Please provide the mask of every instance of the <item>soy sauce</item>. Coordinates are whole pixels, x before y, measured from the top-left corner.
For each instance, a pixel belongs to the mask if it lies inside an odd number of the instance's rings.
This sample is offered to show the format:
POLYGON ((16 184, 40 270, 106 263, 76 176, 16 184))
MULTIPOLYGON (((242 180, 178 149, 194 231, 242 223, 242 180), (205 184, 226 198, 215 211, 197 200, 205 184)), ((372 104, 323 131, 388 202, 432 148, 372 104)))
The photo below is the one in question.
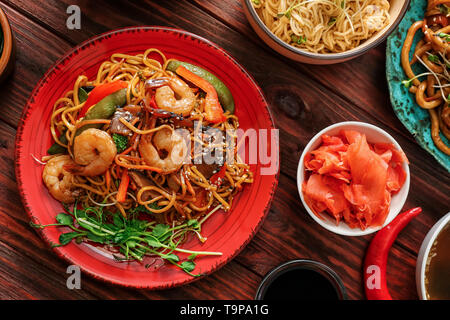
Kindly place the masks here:
POLYGON ((449 251, 450 243, 450 223, 448 223, 439 234, 433 244, 429 254, 425 276, 425 282, 428 300, 446 300, 450 299, 450 249, 449 251))
POLYGON ((289 270, 281 274, 270 283, 263 298, 265 300, 339 300, 339 295, 334 285, 328 278, 317 271, 305 268, 299 268, 295 269, 289 270))

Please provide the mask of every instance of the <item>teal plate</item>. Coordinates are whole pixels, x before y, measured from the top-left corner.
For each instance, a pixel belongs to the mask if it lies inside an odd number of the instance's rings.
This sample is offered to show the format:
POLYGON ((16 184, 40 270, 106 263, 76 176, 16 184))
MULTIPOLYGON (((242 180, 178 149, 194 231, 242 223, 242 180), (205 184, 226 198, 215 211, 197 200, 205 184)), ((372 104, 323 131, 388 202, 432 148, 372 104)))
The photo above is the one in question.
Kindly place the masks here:
MULTIPOLYGON (((412 134, 420 145, 426 150, 444 167, 450 172, 450 157, 438 149, 435 145, 431 137, 430 120, 428 112, 420 107, 415 101, 415 98, 401 82, 408 79, 401 66, 401 49, 408 30, 413 22, 423 19, 427 2, 424 0, 411 0, 410 7, 395 31, 387 38, 386 63, 386 71, 391 103, 397 116, 403 124, 412 134)), ((426 70, 416 63, 412 68, 416 75, 426 70)), ((414 39, 412 49, 416 44, 422 37, 422 33, 419 31, 414 39)), ((441 139, 448 145, 450 145, 449 141, 441 133, 441 139)))

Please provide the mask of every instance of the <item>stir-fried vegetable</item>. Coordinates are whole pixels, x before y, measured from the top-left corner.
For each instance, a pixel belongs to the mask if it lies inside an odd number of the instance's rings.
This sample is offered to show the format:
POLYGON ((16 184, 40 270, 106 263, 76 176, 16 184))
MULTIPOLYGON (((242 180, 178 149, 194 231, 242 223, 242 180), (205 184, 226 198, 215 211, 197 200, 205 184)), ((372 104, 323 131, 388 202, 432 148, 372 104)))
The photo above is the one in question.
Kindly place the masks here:
POLYGON ((126 150, 128 143, 128 137, 118 134, 114 133, 113 135, 112 133, 112 138, 116 145, 117 151, 118 153, 122 153, 125 149, 126 150))
MULTIPOLYGON (((101 100, 92 107, 88 111, 85 115, 83 120, 108 119, 112 117, 117 108, 123 106, 126 102, 126 89, 122 89, 107 96, 101 100)), ((78 136, 82 132, 90 128, 98 128, 102 126, 102 124, 89 124, 83 126, 76 131, 75 135, 78 136)), ((95 89, 89 94, 89 96, 93 93, 95 89)))
MULTIPOLYGON (((51 147, 47 150, 48 154, 54 154, 65 153, 66 149, 66 148, 55 142, 51 147)), ((88 93, 86 89, 82 88, 79 88, 78 93, 78 98, 80 103, 82 103, 86 101, 88 97, 88 93)), ((66 144, 68 143, 65 131, 60 135, 59 139, 62 143, 66 144)))
POLYGON ((118 190, 117 196, 116 198, 119 203, 121 203, 125 201, 126 199, 127 192, 130 181, 130 178, 128 174, 128 170, 126 168, 123 172, 118 190))
MULTIPOLYGON (((110 119, 115 112, 117 107, 123 106, 126 102, 126 89, 122 89, 107 96, 100 101, 94 106, 88 110, 83 120, 110 119)), ((48 154, 55 154, 67 152, 65 148, 57 143, 55 143, 47 150, 48 154)), ((92 128, 99 128, 104 124, 88 124, 79 128, 75 134, 77 136, 87 129, 92 128)), ((64 131, 59 138, 62 143, 67 144, 68 142, 64 131)), ((79 94, 80 103, 82 98, 83 93, 79 94)), ((89 98, 92 93, 93 93, 95 89, 89 94, 89 98)))
POLYGON ((72 231, 60 234, 59 244, 53 244, 54 247, 67 245, 74 239, 78 242, 87 241, 117 247, 121 253, 114 255, 115 259, 122 261, 136 260, 141 262, 146 255, 159 257, 173 264, 190 275, 196 277, 201 275, 191 273, 195 268, 195 257, 202 255, 223 255, 219 252, 195 251, 180 248, 179 245, 184 242, 189 234, 194 234, 203 239, 200 233, 202 224, 217 208, 200 221, 196 220, 190 220, 178 226, 171 226, 137 218, 138 213, 144 211, 148 213, 144 207, 139 207, 129 210, 129 218, 124 218, 119 212, 113 213, 106 210, 102 207, 86 207, 78 210, 76 203, 71 211, 67 206, 66 212, 56 215, 56 224, 40 225, 30 222, 31 226, 38 228, 43 228, 53 226, 69 227, 72 231), (190 254, 186 261, 181 261, 175 252, 190 254))
POLYGON ((221 80, 211 73, 195 65, 185 62, 175 60, 171 60, 167 66, 167 69, 175 73, 179 66, 182 66, 191 72, 195 74, 210 83, 215 89, 217 93, 220 103, 224 110, 224 111, 228 111, 232 114, 234 113, 235 107, 233 96, 228 88, 221 80))
POLYGON ((84 117, 87 113, 90 107, 96 104, 103 99, 108 96, 120 90, 128 87, 128 83, 124 81, 119 80, 110 83, 106 83, 102 85, 96 87, 90 92, 87 100, 83 107, 80 111, 78 116, 79 118, 84 117))
POLYGON ((227 120, 223 113, 223 109, 221 108, 217 93, 213 85, 206 80, 199 76, 193 73, 181 65, 176 69, 176 73, 185 79, 189 81, 201 89, 206 92, 205 103, 205 116, 206 120, 215 123, 219 123, 227 120))

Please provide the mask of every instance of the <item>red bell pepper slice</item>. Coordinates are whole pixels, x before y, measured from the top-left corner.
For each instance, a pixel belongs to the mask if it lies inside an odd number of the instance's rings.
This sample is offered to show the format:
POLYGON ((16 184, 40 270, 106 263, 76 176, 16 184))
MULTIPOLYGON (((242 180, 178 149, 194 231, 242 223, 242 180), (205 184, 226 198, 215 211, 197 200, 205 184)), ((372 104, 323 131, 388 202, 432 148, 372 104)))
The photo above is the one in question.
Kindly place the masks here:
POLYGON ((226 169, 226 164, 224 164, 219 171, 212 176, 211 175, 210 182, 210 183, 217 186, 218 187, 221 185, 225 177, 226 169))
POLYGON ((120 90, 128 87, 128 83, 122 80, 118 80, 113 82, 103 84, 96 87, 90 92, 86 101, 78 116, 80 118, 85 116, 90 107, 96 104, 104 98, 109 95, 120 90))
POLYGON ((206 80, 195 74, 190 71, 183 66, 179 66, 176 70, 176 73, 185 79, 189 81, 198 87, 206 93, 205 102, 205 118, 209 121, 215 123, 219 123, 223 122, 227 119, 224 115, 223 110, 220 104, 217 93, 213 85, 206 80))

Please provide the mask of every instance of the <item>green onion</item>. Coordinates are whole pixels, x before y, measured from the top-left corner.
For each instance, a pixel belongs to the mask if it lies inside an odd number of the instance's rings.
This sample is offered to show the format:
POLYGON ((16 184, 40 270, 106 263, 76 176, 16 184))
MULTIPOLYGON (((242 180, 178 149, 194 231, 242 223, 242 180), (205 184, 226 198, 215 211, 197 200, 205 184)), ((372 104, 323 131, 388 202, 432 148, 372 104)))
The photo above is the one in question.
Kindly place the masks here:
POLYGON ((301 44, 306 43, 307 39, 305 36, 298 36, 294 34, 290 36, 292 37, 291 38, 292 42, 293 42, 300 45, 301 44))
POLYGON ((280 17, 287 16, 285 17, 289 18, 291 17, 291 13, 293 9, 294 9, 302 4, 302 2, 298 3, 297 4, 298 0, 294 2, 285 12, 281 12, 277 14, 277 17, 282 18, 280 17))
POLYGON ((428 60, 434 63, 438 63, 440 61, 438 56, 431 54, 428 55, 428 60))
POLYGON ((445 41, 450 42, 450 35, 441 32, 437 34, 438 37, 439 35, 439 37, 444 39, 445 41))
POLYGON ((330 26, 334 24, 336 22, 336 18, 334 17, 332 17, 328 23, 328 26, 330 26))

